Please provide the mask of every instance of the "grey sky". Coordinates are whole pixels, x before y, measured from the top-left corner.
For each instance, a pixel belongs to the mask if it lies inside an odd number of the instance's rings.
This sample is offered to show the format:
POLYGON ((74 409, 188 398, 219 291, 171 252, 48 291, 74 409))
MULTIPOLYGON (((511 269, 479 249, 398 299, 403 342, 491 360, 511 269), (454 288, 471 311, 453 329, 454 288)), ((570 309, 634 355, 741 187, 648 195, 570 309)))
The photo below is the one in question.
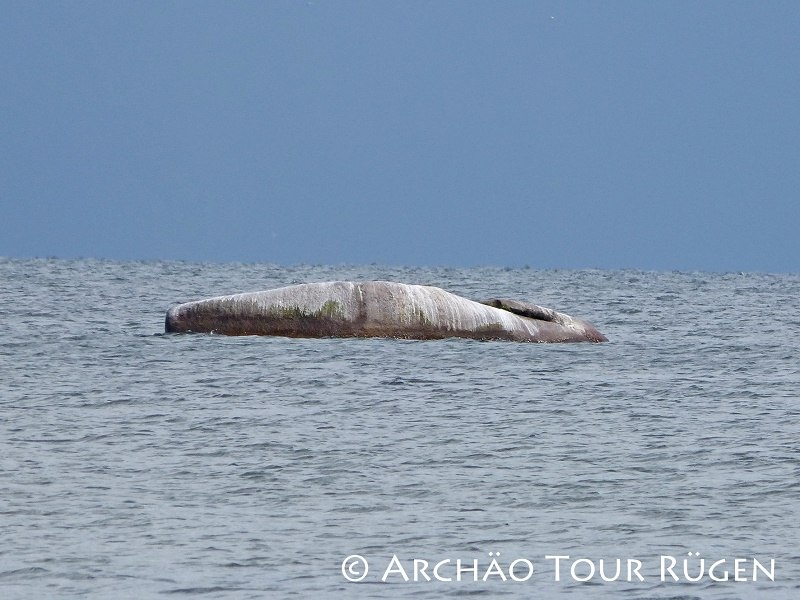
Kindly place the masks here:
POLYGON ((315 0, 260 2, 31 2, 3 1, 0 23, 0 208, 0 256, 85 256, 130 259, 449 265, 527 265, 538 268, 611 268, 800 271, 800 207, 800 4, 793 2, 338 2, 315 0))

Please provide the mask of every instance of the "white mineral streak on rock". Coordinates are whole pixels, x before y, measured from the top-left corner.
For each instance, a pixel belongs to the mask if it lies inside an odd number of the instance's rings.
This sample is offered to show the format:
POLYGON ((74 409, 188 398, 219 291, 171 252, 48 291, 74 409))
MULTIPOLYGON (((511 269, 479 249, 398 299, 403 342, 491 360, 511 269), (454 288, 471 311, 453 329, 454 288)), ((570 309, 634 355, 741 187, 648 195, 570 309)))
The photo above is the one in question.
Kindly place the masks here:
MULTIPOLYGON (((399 319, 402 325, 428 325, 448 331, 473 331, 479 328, 495 326, 510 330, 521 326, 534 335, 538 330, 533 322, 529 323, 507 311, 496 309, 450 293, 435 287, 416 285, 402 285, 385 282, 374 282, 376 286, 388 286, 398 299, 391 306, 381 305, 382 311, 371 313, 368 309, 368 320, 386 322, 390 319, 399 319)), ((380 297, 376 293, 370 297, 380 297)))

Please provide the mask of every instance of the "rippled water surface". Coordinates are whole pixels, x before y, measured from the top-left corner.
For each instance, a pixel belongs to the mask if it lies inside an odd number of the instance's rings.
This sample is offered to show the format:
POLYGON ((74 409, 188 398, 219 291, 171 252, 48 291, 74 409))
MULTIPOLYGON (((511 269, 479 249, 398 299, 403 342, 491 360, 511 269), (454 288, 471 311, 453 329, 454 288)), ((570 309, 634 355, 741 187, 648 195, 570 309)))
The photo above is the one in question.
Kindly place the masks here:
MULTIPOLYGON (((427 597, 731 599, 800 597, 800 275, 301 266, 0 259, 0 598, 384 598, 427 597), (298 339, 163 334, 163 317, 170 304, 222 294, 334 279, 381 279, 436 285, 469 297, 503 296, 527 300, 589 319, 611 339, 607 344, 545 345, 504 342, 298 339), (698 576, 701 557, 708 564, 725 558, 730 581, 684 581, 683 560, 688 558, 688 578, 698 576), (569 569, 577 558, 624 562, 617 582, 589 576, 586 560, 569 569), (774 580, 733 582, 736 558, 746 559, 741 576, 752 580, 752 559, 775 565, 774 580), (341 563, 355 553, 369 561, 369 571, 360 583, 348 583, 341 563), (660 556, 674 556, 680 582, 661 581, 660 556), (427 561, 430 580, 414 582, 414 559, 427 561), (639 560, 643 579, 625 577, 626 560, 639 560), (535 570, 526 582, 509 579, 509 564, 519 559, 514 575, 525 579, 528 560, 535 570), (556 582, 553 555, 566 555, 556 582), (496 557, 507 581, 489 566, 496 557), (411 581, 391 565, 395 555, 411 581)), ((356 562, 344 570, 354 579, 364 568, 356 562)))

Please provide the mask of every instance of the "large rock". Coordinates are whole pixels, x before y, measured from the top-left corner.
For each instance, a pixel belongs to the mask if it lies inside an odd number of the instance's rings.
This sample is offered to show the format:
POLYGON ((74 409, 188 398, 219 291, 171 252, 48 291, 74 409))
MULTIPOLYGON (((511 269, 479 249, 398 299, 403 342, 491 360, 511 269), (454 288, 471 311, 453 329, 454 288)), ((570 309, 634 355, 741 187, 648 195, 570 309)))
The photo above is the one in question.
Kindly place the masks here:
POLYGON ((231 335, 269 335, 293 337, 388 337, 418 339, 434 339, 457 337, 487 340, 505 340, 543 342, 607 341, 604 335, 587 322, 547 308, 514 300, 494 299, 478 302, 461 297, 436 287, 377 281, 359 283, 338 281, 296 285, 271 290, 216 297, 174 306, 167 311, 165 328, 167 332, 195 332, 231 335))

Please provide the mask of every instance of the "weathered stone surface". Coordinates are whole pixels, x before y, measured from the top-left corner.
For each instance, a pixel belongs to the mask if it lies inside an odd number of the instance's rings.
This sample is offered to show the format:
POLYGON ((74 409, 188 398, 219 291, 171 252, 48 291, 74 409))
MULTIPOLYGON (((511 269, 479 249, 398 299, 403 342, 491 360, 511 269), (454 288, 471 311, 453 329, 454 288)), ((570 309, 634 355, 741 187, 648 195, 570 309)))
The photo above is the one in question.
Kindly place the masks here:
POLYGON ((223 296, 177 305, 167 311, 165 328, 167 332, 190 332, 232 335, 269 335, 293 337, 388 337, 418 339, 437 339, 451 337, 540 342, 606 341, 605 336, 587 322, 547 308, 513 300, 498 299, 476 302, 435 287, 381 281, 357 282, 339 281, 296 285, 265 291, 223 296))

